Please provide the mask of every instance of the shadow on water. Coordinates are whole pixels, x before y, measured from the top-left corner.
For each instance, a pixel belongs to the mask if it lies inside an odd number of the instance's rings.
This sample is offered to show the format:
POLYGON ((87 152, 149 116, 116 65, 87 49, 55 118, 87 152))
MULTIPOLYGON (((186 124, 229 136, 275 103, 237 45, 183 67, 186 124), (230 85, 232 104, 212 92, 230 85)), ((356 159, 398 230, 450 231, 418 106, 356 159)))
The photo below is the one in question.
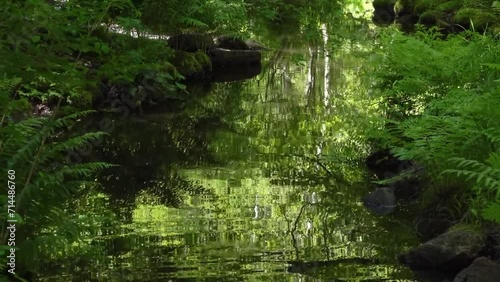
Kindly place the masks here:
MULTIPOLYGON (((368 153, 368 147, 363 134, 377 112, 369 98, 369 90, 363 86, 359 66, 363 59, 355 55, 356 48, 351 45, 340 45, 333 51, 324 43, 307 44, 282 40, 281 47, 267 57, 261 74, 250 80, 191 87, 192 98, 186 101, 182 111, 174 113, 160 111, 121 119, 111 116, 113 129, 102 145, 94 149, 89 159, 105 161, 119 165, 100 174, 97 180, 100 185, 97 192, 86 197, 84 209, 112 219, 89 238, 96 251, 74 263, 63 263, 52 269, 40 281, 357 281, 375 280, 414 281, 414 274, 396 261, 397 254, 417 242, 410 222, 405 221, 407 210, 383 218, 370 214, 362 205, 359 199, 369 190, 360 160, 368 153)), ((89 128, 98 122, 90 120, 89 128)))

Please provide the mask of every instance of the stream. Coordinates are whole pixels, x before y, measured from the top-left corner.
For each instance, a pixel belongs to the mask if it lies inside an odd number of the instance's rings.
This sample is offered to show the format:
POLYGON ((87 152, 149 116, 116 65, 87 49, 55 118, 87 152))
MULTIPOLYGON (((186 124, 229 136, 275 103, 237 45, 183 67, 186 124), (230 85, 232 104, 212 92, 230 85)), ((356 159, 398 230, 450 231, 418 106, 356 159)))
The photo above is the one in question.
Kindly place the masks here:
POLYGON ((293 37, 278 38, 275 51, 264 53, 261 73, 253 78, 239 81, 188 85, 189 99, 141 114, 99 115, 83 122, 84 131, 99 130, 99 124, 108 123, 109 136, 93 147, 85 159, 112 163, 118 166, 102 172, 96 180, 97 185, 71 207, 82 220, 98 214, 99 221, 90 223, 96 230, 82 237, 90 245, 85 256, 47 267, 40 281, 298 281, 416 281, 415 273, 397 261, 397 255, 418 242, 411 221, 405 219, 410 211, 400 208, 396 214, 383 217, 372 214, 361 203, 360 198, 372 189, 363 161, 370 151, 365 132, 380 114, 370 96, 370 89, 360 67, 366 62, 366 46, 350 42, 311 45, 293 37))

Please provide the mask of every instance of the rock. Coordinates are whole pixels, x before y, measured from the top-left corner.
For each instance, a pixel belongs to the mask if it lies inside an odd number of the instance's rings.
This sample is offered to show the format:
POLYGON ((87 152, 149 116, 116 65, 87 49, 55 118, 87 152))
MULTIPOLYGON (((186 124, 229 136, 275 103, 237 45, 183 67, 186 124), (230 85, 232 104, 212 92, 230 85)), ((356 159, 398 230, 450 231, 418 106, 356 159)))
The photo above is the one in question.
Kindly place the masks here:
POLYGON ((444 233, 452 224, 452 220, 437 214, 435 215, 426 215, 417 219, 416 224, 416 230, 417 234, 422 241, 427 241, 435 237, 444 233))
POLYGON ((374 173, 379 179, 386 179, 394 176, 399 173, 404 171, 409 168, 413 166, 413 164, 411 161, 407 161, 401 160, 396 157, 388 150, 380 150, 373 153, 366 158, 365 163, 368 169, 374 173))
POLYGON ((252 50, 271 50, 270 48, 266 47, 259 43, 253 40, 246 40, 245 42, 249 49, 252 50))
POLYGON ((231 50, 250 50, 250 48, 247 44, 246 42, 239 38, 231 36, 221 36, 216 39, 216 47, 219 48, 231 50))
POLYGON ((197 60, 194 53, 192 53, 181 51, 176 51, 171 61, 172 63, 180 74, 186 77, 190 77, 200 75, 203 73, 203 66, 197 60))
POLYGON ((366 195, 361 199, 365 207, 379 215, 386 215, 394 212, 397 206, 396 197, 395 197, 392 189, 388 188, 378 188, 377 190, 366 195))
POLYGON ((215 48, 210 51, 209 55, 212 61, 213 67, 230 66, 239 66, 257 64, 261 64, 261 54, 259 51, 247 50, 230 50, 218 48, 215 48))
POLYGON ((480 257, 475 259, 473 263, 468 267, 463 270, 455 277, 454 282, 490 282, 499 281, 500 277, 500 264, 492 261, 484 257, 480 257))
POLYGON ((396 0, 374 0, 373 3, 374 10, 374 14, 372 18, 373 23, 378 26, 387 26, 391 24, 395 21, 396 17, 396 13, 394 7, 395 9, 396 0))
POLYGON ((491 222, 487 224, 486 225, 487 243, 487 247, 485 253, 492 260, 500 263, 500 224, 491 222))
POLYGON ((419 269, 438 269, 446 271, 459 271, 468 266, 479 254, 485 248, 485 236, 479 231, 468 228, 457 228, 443 234, 412 249, 410 251, 399 256, 399 260, 412 268, 419 269))
POLYGON ((175 50, 190 52, 194 52, 200 50, 205 51, 205 52, 215 47, 212 37, 202 34, 193 33, 191 34, 181 34, 170 37, 167 41, 169 47, 175 50))
POLYGON ((253 65, 233 66, 229 66, 222 68, 217 68, 212 74, 212 81, 217 82, 225 82, 238 81, 242 80, 249 79, 256 76, 261 73, 261 64, 251 64, 253 65))

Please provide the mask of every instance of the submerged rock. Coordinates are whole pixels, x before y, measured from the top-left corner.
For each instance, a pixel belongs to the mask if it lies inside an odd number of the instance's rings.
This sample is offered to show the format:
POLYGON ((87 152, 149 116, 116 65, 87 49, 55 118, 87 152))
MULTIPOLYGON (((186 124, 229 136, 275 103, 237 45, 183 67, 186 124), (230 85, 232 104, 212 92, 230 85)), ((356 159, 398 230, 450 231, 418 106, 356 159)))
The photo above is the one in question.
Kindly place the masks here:
POLYGON ((490 260, 485 257, 480 257, 475 259, 473 263, 468 267, 463 270, 455 277, 454 282, 492 282, 499 281, 500 277, 500 264, 494 262, 490 260))
POLYGON ((378 188, 377 190, 366 195, 361 199, 365 207, 379 215, 386 215, 391 213, 395 211, 397 204, 396 198, 392 189, 383 187, 385 188, 378 188))
POLYGON ((435 238, 412 249, 408 252, 403 254, 399 257, 400 261, 413 268, 420 269, 438 269, 448 271, 459 271, 469 265, 479 254, 485 248, 485 235, 478 231, 468 227, 449 231, 435 238))

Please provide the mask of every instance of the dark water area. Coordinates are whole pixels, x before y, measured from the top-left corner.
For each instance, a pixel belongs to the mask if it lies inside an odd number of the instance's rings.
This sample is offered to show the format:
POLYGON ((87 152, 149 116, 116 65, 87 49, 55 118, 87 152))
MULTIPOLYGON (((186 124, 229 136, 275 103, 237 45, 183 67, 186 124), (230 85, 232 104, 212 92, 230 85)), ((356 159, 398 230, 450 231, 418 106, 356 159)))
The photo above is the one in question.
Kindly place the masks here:
POLYGON ((365 137, 366 131, 380 113, 370 96, 369 83, 363 80, 360 66, 366 62, 367 47, 353 42, 340 43, 334 49, 328 43, 312 45, 284 38, 278 42, 276 51, 266 53, 260 74, 250 79, 228 82, 233 77, 221 78, 218 83, 189 86, 190 95, 180 106, 160 108, 141 114, 101 115, 83 122, 86 131, 98 130, 99 124, 108 123, 109 135, 102 143, 92 148, 85 159, 113 163, 119 166, 103 171, 96 180, 97 184, 72 207, 81 218, 99 215, 100 221, 88 223, 95 227, 95 232, 86 235, 85 241, 90 244, 86 256, 47 267, 42 281, 378 281, 416 281, 415 273, 397 262, 397 254, 418 243, 409 212, 403 206, 396 214, 383 217, 372 214, 361 203, 360 198, 372 189, 362 160, 371 151, 365 137))

